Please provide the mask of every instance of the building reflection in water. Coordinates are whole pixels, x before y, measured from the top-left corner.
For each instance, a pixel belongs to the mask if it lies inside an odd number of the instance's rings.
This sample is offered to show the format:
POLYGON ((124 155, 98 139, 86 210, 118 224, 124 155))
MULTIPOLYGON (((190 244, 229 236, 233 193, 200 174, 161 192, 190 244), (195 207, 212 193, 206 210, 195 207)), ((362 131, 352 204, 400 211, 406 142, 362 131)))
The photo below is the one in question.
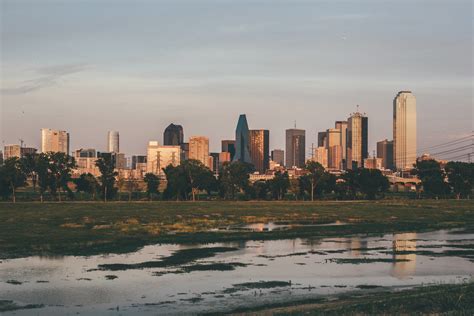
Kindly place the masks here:
POLYGON ((415 233, 405 233, 401 234, 394 234, 393 241, 393 257, 394 261, 391 272, 391 275, 399 279, 405 279, 415 274, 416 270, 416 255, 417 243, 416 244, 417 234, 415 233))

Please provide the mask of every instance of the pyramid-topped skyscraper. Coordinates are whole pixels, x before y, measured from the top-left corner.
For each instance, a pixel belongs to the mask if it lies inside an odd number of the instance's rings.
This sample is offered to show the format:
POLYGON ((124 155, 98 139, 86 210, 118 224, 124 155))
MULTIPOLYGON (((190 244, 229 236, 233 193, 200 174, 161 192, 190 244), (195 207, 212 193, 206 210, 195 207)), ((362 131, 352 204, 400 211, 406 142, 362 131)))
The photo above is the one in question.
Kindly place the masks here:
POLYGON ((235 155, 233 161, 239 161, 248 163, 252 163, 250 154, 249 129, 246 116, 245 114, 241 114, 239 118, 236 130, 236 134, 235 155))

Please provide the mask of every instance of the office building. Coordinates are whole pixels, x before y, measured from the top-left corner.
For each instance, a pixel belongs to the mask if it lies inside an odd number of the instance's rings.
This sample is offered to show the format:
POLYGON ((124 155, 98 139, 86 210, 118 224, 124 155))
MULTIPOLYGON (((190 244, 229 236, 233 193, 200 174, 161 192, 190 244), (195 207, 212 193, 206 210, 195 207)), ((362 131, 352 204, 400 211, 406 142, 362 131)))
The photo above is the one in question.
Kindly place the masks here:
POLYGON ((306 160, 305 154, 306 156, 305 130, 299 129, 287 129, 286 132, 286 167, 289 168, 297 167, 298 168, 304 168, 306 160))
POLYGON ((388 141, 386 138, 385 140, 377 142, 377 158, 381 158, 381 164, 384 169, 388 169, 392 170, 394 169, 393 160, 393 141, 388 141))
POLYGON ((37 150, 36 148, 28 147, 23 147, 19 145, 8 145, 4 146, 4 152, 3 157, 5 160, 14 157, 20 158, 26 155, 30 154, 34 154, 38 151, 37 150))
POLYGON ((277 164, 281 166, 284 166, 284 150, 278 149, 274 149, 271 153, 271 160, 277 164))
POLYGON ((218 173, 220 169, 220 162, 219 157, 220 159, 220 153, 210 153, 209 158, 210 156, 210 160, 212 160, 209 164, 211 171, 215 172, 213 173, 218 173))
POLYGON ((416 99, 411 91, 400 91, 394 99, 393 104, 393 152, 395 169, 402 171, 412 169, 417 157, 417 126, 416 103, 416 99))
POLYGON ((239 118, 236 130, 236 136, 235 151, 236 151, 234 156, 233 161, 239 161, 252 164, 253 163, 251 159, 250 154, 249 130, 246 115, 242 114, 239 118))
POLYGON ((163 137, 163 142, 165 146, 179 146, 184 143, 184 134, 183 127, 180 125, 171 124, 165 129, 163 137))
POLYGON ((347 143, 347 128, 348 122, 346 121, 336 121, 335 124, 335 128, 339 130, 340 130, 340 136, 341 134, 340 141, 341 148, 342 154, 342 160, 344 164, 346 159, 347 143))
POLYGON ((131 169, 133 170, 138 168, 139 164, 144 164, 146 165, 147 160, 147 156, 143 155, 133 155, 131 158, 131 169))
POLYGON ((180 164, 181 150, 180 146, 160 146, 158 141, 150 141, 147 148, 147 172, 156 174, 157 175, 164 175, 163 169, 170 165, 174 166, 178 166, 180 164))
POLYGON ((181 147, 181 161, 188 160, 189 158, 189 143, 183 143, 179 146, 181 147))
POLYGON ((355 169, 363 167, 364 159, 368 157, 368 118, 364 115, 357 111, 350 116, 348 120, 347 130, 346 165, 346 169, 355 169))
POLYGON ((364 158, 364 168, 369 169, 376 169, 381 170, 382 168, 382 159, 374 157, 364 158))
POLYGON ((342 164, 342 157, 341 134, 341 130, 336 128, 332 129, 328 129, 326 132, 327 138, 326 143, 326 147, 328 155, 327 162, 329 169, 336 170, 341 170, 342 164))
POLYGON ((236 149, 235 144, 236 146, 236 141, 234 140, 222 140, 222 152, 228 152, 230 153, 231 161, 233 160, 235 155, 236 149))
POLYGON ((108 144, 107 148, 108 152, 118 153, 120 152, 119 141, 119 132, 117 131, 109 131, 108 134, 108 144))
POLYGON ((65 131, 56 130, 44 128, 41 131, 42 138, 41 139, 41 150, 43 153, 50 152, 61 152, 69 154, 70 139, 70 135, 65 131))
POLYGON ((263 174, 269 169, 269 130, 250 130, 249 133, 250 153, 251 159, 254 165, 256 171, 263 174))
POLYGON ((327 135, 326 131, 322 132, 318 132, 318 147, 326 147, 326 141, 327 135))
POLYGON ((326 170, 328 167, 328 149, 325 147, 318 147, 314 149, 313 159, 314 161, 320 163, 326 170))
POLYGON ((222 166, 223 164, 227 162, 231 162, 231 153, 229 152, 223 152, 219 153, 219 163, 222 168, 222 166))
POLYGON ((209 140, 207 137, 201 136, 192 136, 189 140, 189 159, 199 160, 200 161, 207 167, 211 168, 213 166, 209 166, 209 140))

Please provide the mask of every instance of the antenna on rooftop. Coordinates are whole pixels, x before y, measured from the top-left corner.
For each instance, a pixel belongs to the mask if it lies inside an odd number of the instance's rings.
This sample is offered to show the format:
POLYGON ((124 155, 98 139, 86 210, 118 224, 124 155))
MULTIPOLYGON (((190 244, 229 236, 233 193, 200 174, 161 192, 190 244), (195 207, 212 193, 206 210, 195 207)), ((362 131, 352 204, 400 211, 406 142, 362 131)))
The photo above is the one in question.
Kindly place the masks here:
POLYGON ((297 128, 296 121, 295 119, 294 124, 294 128, 296 129, 297 128))

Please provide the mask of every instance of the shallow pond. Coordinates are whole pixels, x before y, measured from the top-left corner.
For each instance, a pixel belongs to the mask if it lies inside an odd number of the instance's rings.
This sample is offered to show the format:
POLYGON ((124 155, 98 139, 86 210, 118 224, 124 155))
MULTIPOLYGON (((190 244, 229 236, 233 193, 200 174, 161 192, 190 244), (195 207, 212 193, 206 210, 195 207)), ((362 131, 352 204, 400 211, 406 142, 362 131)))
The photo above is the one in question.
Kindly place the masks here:
POLYGON ((362 291, 379 286, 399 289, 428 283, 455 283, 471 280, 474 270, 474 234, 444 231, 425 233, 392 234, 376 237, 333 238, 316 240, 303 239, 210 244, 204 245, 160 245, 148 246, 134 253, 122 255, 109 255, 86 257, 31 257, 22 259, 4 260, 0 264, 0 300, 10 300, 19 305, 44 304, 43 308, 16 310, 15 314, 61 315, 65 313, 98 314, 118 313, 171 314, 227 311, 242 307, 249 307, 299 299, 312 298, 352 291, 362 291), (199 251, 195 248, 213 248, 199 251))

